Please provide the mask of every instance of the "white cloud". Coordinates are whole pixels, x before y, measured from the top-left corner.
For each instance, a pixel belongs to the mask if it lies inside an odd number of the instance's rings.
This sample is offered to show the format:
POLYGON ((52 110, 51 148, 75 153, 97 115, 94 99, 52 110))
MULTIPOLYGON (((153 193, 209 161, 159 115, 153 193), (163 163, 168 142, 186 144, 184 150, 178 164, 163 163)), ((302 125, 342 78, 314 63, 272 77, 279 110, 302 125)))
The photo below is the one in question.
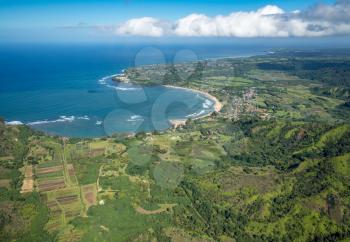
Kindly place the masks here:
POLYGON ((350 0, 339 0, 334 4, 330 5, 322 4, 315 5, 304 11, 297 10, 287 13, 276 5, 268 5, 255 11, 245 12, 234 12, 227 16, 220 15, 211 17, 201 14, 193 13, 172 23, 149 17, 132 19, 120 25, 117 29, 117 34, 124 35, 150 36, 157 37, 168 35, 183 36, 206 37, 287 37, 291 36, 302 37, 311 37, 335 35, 346 34, 350 34, 350 0))
POLYGON ((165 35, 168 28, 167 23, 163 21, 150 17, 142 17, 144 18, 133 19, 129 20, 118 27, 116 33, 120 35, 132 35, 147 36, 158 37, 163 36, 165 35))
POLYGON ((306 11, 305 12, 303 16, 307 18, 327 21, 338 22, 350 22, 350 1, 348 0, 338 0, 335 4, 331 5, 323 4, 318 4, 313 6, 306 11))
POLYGON ((276 6, 269 5, 265 7, 251 12, 237 12, 233 13, 228 16, 218 16, 211 18, 204 15, 193 14, 179 20, 175 24, 174 33, 179 36, 226 36, 245 37, 268 36, 287 36, 286 32, 280 29, 280 16, 285 12, 276 6))
POLYGON ((277 6, 273 5, 268 5, 262 8, 257 11, 259 13, 257 14, 264 15, 271 15, 278 14, 282 14, 285 12, 282 9, 277 6))

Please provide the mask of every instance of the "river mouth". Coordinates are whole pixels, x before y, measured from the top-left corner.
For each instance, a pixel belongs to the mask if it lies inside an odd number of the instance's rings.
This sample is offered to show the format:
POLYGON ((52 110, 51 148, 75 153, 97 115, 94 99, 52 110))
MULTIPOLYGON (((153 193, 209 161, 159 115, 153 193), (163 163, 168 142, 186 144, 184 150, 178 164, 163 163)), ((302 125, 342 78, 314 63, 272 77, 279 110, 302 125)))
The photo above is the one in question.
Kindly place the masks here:
POLYGON ((98 138, 110 136, 114 134, 135 134, 141 132, 163 131, 170 128, 174 121, 191 119, 195 119, 206 116, 215 111, 215 101, 203 93, 193 90, 188 89, 157 85, 153 86, 142 86, 129 83, 115 82, 112 75, 103 78, 99 80, 100 88, 96 90, 84 90, 84 94, 79 90, 75 90, 76 94, 80 98, 78 103, 64 106, 54 105, 55 113, 60 113, 61 115, 55 117, 49 112, 46 118, 44 114, 40 113, 42 119, 35 121, 31 120, 23 123, 47 134, 67 137, 86 138, 98 138))

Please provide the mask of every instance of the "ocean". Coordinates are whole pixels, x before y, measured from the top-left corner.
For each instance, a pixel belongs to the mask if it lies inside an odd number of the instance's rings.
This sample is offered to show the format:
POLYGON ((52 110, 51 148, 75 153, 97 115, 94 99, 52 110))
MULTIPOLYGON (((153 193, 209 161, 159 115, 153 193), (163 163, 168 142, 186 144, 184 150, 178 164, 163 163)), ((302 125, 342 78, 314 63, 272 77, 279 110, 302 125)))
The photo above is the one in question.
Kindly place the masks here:
POLYGON ((0 44, 0 115, 10 124, 22 123, 27 124, 36 129, 51 134, 72 137, 101 137, 115 133, 132 133, 144 131, 163 130, 169 128, 168 119, 177 119, 194 118, 212 111, 213 105, 207 98, 194 92, 158 86, 150 87, 143 87, 126 84, 115 85, 110 79, 111 76, 120 73, 126 68, 141 65, 191 61, 199 59, 246 56, 263 54, 271 50, 273 46, 258 45, 254 46, 239 46, 231 44, 182 44, 164 45, 114 44, 89 44, 0 44))

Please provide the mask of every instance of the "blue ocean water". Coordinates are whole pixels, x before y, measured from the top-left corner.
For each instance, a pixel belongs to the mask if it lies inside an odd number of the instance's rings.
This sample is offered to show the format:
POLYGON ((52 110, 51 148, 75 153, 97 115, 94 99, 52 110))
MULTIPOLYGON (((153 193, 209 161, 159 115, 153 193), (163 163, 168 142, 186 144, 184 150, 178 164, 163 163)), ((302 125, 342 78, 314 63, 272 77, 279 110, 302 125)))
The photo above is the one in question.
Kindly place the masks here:
POLYGON ((180 51, 185 48, 181 46, 167 46, 155 47, 136 45, 91 44, 87 45, 69 44, 71 45, 56 44, 40 45, 36 44, 9 44, 0 46, 0 116, 4 117, 6 121, 11 122, 15 121, 27 124, 36 129, 52 134, 74 137, 99 137, 118 132, 123 133, 158 130, 169 128, 168 119, 176 119, 193 118, 212 111, 212 103, 203 96, 193 92, 159 86, 151 87, 137 87, 125 84, 114 84, 106 77, 119 73, 124 69, 136 65, 166 63, 173 61, 184 61, 213 57, 236 55, 225 50, 220 53, 201 48, 192 48, 187 46, 186 51, 180 51))
POLYGON ((202 95, 193 92, 159 86, 149 87, 140 87, 127 84, 116 84, 111 82, 109 76, 121 73, 123 69, 137 65, 190 61, 198 59, 261 54, 270 50, 272 46, 259 45, 251 46, 239 46, 231 44, 204 44, 168 45, 161 45, 157 46, 132 44, 0 44, 0 116, 5 118, 7 122, 17 121, 30 125, 34 128, 52 134, 73 137, 99 137, 116 133, 132 133, 142 131, 162 130, 169 127, 167 120, 176 119, 194 118, 212 111, 212 102, 202 95))

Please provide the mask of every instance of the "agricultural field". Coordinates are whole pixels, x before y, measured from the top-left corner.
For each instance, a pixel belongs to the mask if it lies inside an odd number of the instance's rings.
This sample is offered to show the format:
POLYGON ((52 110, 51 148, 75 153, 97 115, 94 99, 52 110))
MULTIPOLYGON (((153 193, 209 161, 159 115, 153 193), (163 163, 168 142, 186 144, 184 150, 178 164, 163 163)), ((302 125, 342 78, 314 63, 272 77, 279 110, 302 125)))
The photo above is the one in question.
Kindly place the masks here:
MULTIPOLYGON (((141 133, 131 137, 116 135, 100 139, 84 139, 55 137, 37 133, 25 126, 8 126, 0 123, 0 241, 223 241, 347 241, 350 237, 350 136, 349 81, 348 77, 336 78, 340 75, 337 71, 338 55, 301 55, 285 52, 241 59, 224 59, 176 65, 176 71, 187 74, 190 79, 183 81, 174 71, 162 80, 169 67, 160 65, 146 66, 127 70, 126 74, 130 80, 146 85, 157 84, 169 84, 203 90, 215 95, 224 105, 221 112, 199 120, 188 120, 185 126, 161 132, 141 133), (334 69, 323 68, 325 63, 333 63, 334 69)), ((350 58, 341 56, 344 63, 349 64, 350 58)))

